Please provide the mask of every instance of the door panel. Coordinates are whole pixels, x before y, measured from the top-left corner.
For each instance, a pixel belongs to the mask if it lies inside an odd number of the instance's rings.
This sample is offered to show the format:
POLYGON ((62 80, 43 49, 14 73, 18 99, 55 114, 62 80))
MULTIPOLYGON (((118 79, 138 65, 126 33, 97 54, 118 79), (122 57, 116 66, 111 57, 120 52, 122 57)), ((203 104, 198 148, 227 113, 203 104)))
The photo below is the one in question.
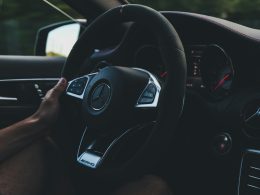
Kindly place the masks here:
POLYGON ((65 58, 60 57, 56 57, 34 56, 1 56, 0 54, 0 80, 5 79, 13 79, 34 78, 55 78, 60 77, 60 72, 61 74, 62 67, 65 61, 65 58))
POLYGON ((0 128, 4 127, 15 122, 24 118, 33 113, 37 108, 40 103, 42 98, 48 90, 54 86, 60 77, 65 58, 47 57, 23 56, 0 56, 0 128))

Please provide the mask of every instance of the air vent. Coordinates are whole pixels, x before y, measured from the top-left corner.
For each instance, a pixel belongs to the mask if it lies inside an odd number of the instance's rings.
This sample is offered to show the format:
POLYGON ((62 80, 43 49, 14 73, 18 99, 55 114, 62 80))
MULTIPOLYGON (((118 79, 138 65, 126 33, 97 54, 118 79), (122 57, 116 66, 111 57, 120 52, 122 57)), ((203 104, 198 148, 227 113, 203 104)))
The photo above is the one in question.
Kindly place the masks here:
POLYGON ((243 119, 243 128, 245 133, 249 136, 253 138, 260 138, 260 100, 253 100, 255 101, 250 102, 245 108, 242 115, 243 119))
POLYGON ((260 194, 260 151, 252 150, 248 150, 245 154, 242 161, 240 177, 239 191, 239 195, 253 195, 260 194))

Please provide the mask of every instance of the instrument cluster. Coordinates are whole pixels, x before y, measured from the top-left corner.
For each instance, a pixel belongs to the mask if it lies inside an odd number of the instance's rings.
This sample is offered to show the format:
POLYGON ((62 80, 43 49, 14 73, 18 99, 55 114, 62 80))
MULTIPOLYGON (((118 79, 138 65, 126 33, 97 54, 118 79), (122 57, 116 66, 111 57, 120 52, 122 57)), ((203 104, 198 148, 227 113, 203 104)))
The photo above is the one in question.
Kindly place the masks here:
POLYGON ((220 99, 228 95, 232 87, 233 82, 234 78, 234 70, 231 59, 227 54, 224 49, 217 45, 193 45, 186 48, 186 53, 188 66, 188 70, 187 87, 190 88, 200 88, 205 89, 208 94, 213 98, 220 99))
MULTIPOLYGON (((187 88, 205 92, 210 98, 215 99, 220 99, 228 95, 231 91, 234 78, 234 70, 231 59, 225 51, 224 49, 219 46, 214 44, 208 45, 189 45, 185 47, 185 50, 187 62, 187 88)), ((149 45, 145 45, 138 49, 135 55, 135 61, 134 63, 136 67, 139 67, 147 70, 154 74, 160 80, 164 82, 167 77, 167 71, 165 67, 161 58, 159 50, 155 46, 149 45)))

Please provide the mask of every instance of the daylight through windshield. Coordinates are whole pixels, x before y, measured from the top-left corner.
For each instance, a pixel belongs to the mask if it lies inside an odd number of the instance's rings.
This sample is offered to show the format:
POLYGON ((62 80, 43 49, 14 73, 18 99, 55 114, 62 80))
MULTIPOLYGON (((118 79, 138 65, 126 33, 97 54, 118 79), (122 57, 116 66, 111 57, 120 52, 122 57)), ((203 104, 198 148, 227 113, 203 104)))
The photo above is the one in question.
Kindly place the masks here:
POLYGON ((177 11, 193 12, 198 13, 214 16, 225 19, 254 28, 260 29, 260 0, 129 0, 133 3, 138 3, 150 6, 158 10, 177 11))

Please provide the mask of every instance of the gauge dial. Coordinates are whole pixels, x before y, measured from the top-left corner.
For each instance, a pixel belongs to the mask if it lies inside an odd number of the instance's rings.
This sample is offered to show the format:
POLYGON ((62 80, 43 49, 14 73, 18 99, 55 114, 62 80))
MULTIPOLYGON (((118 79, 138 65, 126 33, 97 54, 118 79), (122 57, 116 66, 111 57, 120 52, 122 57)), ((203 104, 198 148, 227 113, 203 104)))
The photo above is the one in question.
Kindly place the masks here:
POLYGON ((229 57, 222 48, 216 45, 209 45, 206 49, 203 57, 201 63, 201 68, 202 78, 205 86, 208 90, 212 96, 218 99, 223 97, 227 95, 229 92, 231 88, 233 80, 234 72, 234 71, 231 60, 229 57))

